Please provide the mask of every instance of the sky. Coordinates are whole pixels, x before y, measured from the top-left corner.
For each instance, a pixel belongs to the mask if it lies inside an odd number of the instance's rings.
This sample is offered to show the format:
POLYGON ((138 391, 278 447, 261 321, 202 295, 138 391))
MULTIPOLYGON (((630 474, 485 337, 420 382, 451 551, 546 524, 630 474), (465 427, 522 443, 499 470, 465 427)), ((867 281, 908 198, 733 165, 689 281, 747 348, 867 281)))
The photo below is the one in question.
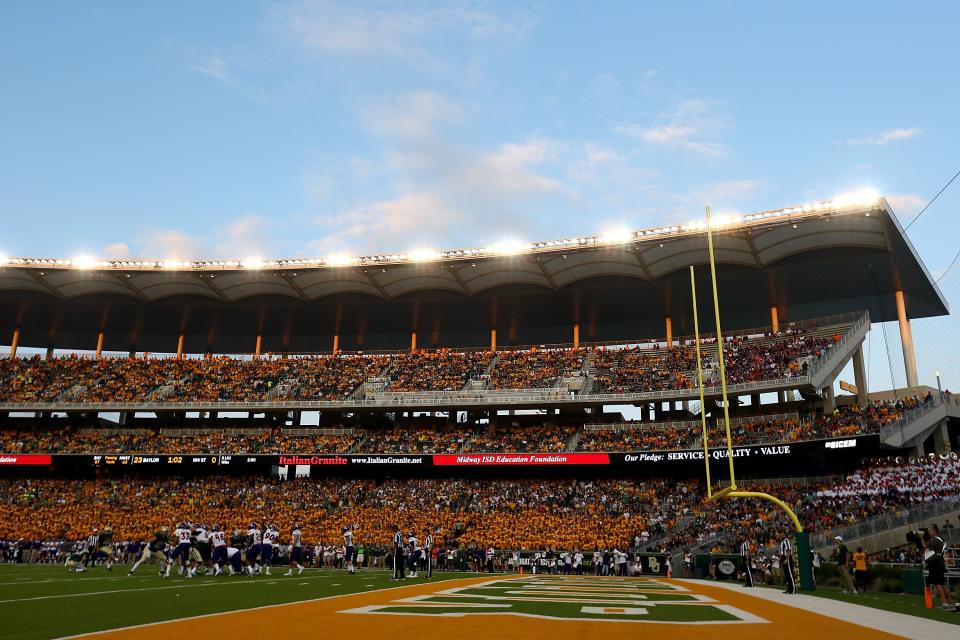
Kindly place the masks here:
MULTIPOLYGON (((7 256, 201 258, 289 257, 488 245, 507 239, 538 240, 597 233, 615 226, 643 228, 700 217, 706 203, 721 212, 751 212, 824 199, 852 190, 871 187, 885 195, 902 221, 908 222, 960 167, 957 118, 960 3, 953 2, 659 3, 619 2, 233 2, 87 2, 3 3, 0 7, 0 253, 7 256)), ((921 382, 932 384, 938 368, 946 387, 960 388, 959 265, 939 281, 955 315, 917 321, 913 326, 921 382)), ((941 277, 960 246, 960 178, 908 232, 934 279, 941 277)), ((903 385, 903 364, 896 324, 872 330, 868 352, 871 389, 903 385)))

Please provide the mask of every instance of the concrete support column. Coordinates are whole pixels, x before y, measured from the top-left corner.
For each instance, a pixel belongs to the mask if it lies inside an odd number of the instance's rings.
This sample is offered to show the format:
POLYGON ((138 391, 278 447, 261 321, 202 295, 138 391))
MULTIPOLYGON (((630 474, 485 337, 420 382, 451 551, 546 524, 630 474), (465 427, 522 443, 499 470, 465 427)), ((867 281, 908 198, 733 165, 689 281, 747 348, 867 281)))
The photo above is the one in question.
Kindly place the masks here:
POLYGON ((826 415, 832 414, 836 407, 833 385, 823 389, 823 410, 826 415))
POLYGON ((254 359, 258 359, 262 352, 262 334, 257 334, 255 344, 254 359))
POLYGON ((947 421, 943 421, 934 431, 934 441, 937 453, 951 452, 951 446, 947 424, 947 421))
POLYGON ((777 307, 773 304, 770 309, 771 315, 771 322, 772 330, 774 334, 779 334, 779 315, 777 307))
POLYGON ((414 352, 417 348, 417 336, 416 331, 412 331, 411 334, 411 345, 410 350, 414 352))
POLYGON ((668 315, 665 320, 666 343, 668 348, 672 348, 673 343, 672 318, 668 315))
POLYGON ((895 291, 895 298, 900 332, 906 379, 908 387, 914 387, 918 386, 918 381, 915 352, 910 323, 906 313, 904 295, 902 291, 895 291))
POLYGON ((685 412, 689 412, 690 408, 690 401, 688 400, 683 400, 682 403, 682 410, 685 412))
POLYGON ((102 355, 103 345, 105 336, 105 332, 102 330, 98 332, 97 345, 95 354, 96 358, 100 358, 102 355))
POLYGON ((756 408, 760 407, 761 403, 761 398, 759 393, 751 394, 751 407, 756 408))
POLYGON ((780 404, 785 404, 788 400, 787 396, 789 392, 785 391, 780 391, 778 395, 780 404))
POLYGON ((19 328, 15 328, 13 334, 11 342, 9 354, 11 358, 16 356, 18 346, 20 337, 20 332, 19 328))
POLYGON ((176 354, 177 358, 182 358, 184 345, 185 335, 182 333, 180 333, 178 339, 177 350, 176 354))
POLYGON ((497 348, 497 332, 496 328, 492 328, 490 334, 490 352, 496 352, 497 348))
POLYGON ((857 388, 857 403, 862 407, 867 406, 869 390, 867 384, 867 379, 865 373, 864 359, 862 351, 862 343, 854 353, 853 364, 854 362, 854 370, 855 384, 857 388))
POLYGON ((53 346, 48 346, 46 350, 46 354, 45 356, 46 360, 50 360, 54 358, 55 347, 53 346))
POLYGON ((573 344, 574 348, 579 347, 580 341, 580 330, 579 323, 574 323, 573 328, 573 344))
POLYGON ((334 334, 333 339, 333 344, 332 349, 334 354, 337 354, 339 351, 339 334, 334 334))
POLYGON ((136 356, 136 348, 131 346, 128 353, 128 358, 135 358, 136 356))

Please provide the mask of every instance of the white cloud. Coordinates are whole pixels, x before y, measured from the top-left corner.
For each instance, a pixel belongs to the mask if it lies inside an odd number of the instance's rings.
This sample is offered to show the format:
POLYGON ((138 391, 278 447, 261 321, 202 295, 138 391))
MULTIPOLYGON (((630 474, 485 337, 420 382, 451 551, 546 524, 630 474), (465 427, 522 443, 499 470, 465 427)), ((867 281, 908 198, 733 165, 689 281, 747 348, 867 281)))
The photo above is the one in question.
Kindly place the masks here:
POLYGON ((197 238, 178 230, 171 230, 153 229, 148 230, 144 238, 137 244, 141 256, 151 258, 184 260, 205 258, 203 251, 202 242, 197 238))
POLYGON ((123 242, 119 242, 115 243, 112 243, 103 248, 103 256, 110 259, 123 259, 131 257, 132 253, 127 243, 123 242))
POLYGON ((725 148, 713 140, 722 130, 728 127, 727 119, 717 113, 712 102, 704 100, 689 100, 680 104, 675 110, 661 115, 648 125, 633 123, 615 127, 615 131, 634 139, 663 147, 688 150, 701 155, 716 156, 725 154, 725 148))
POLYGON ((250 214, 241 217, 227 224, 219 235, 219 241, 215 247, 215 251, 222 256, 231 256, 241 258, 255 256, 264 257, 272 255, 272 244, 269 239, 268 227, 272 226, 268 220, 257 214, 250 214))
POLYGON ((441 244, 454 226, 469 224, 473 218, 453 208, 441 198, 429 193, 418 192, 405 194, 395 198, 354 206, 332 215, 320 217, 317 222, 323 229, 323 237, 309 243, 310 248, 322 255, 328 255, 345 252, 361 253, 388 250, 396 251, 404 249, 403 244, 415 240, 419 244, 441 244))
POLYGON ((211 55, 200 56, 188 61, 187 66, 192 70, 203 75, 223 81, 228 79, 230 68, 229 62, 220 54, 209 54, 211 55))
POLYGON ((919 128, 899 128, 878 133, 879 134, 857 139, 848 139, 846 144, 857 145, 872 145, 883 146, 890 143, 915 137, 921 134, 923 130, 919 128))
POLYGON ((534 23, 530 16, 517 12, 508 15, 496 12, 481 3, 460 2, 417 10, 390 3, 382 3, 362 7, 350 2, 334 0, 306 0, 278 10, 278 20, 281 30, 303 46, 321 55, 358 56, 392 56, 396 61, 414 64, 435 64, 429 53, 430 46, 445 38, 462 44, 468 42, 496 43, 500 47, 510 45, 524 36, 534 23))
POLYGON ((464 110, 451 100, 439 94, 423 91, 398 95, 363 110, 362 119, 366 129, 376 134, 409 138, 421 138, 431 135, 440 127, 460 120, 464 114, 464 110))
POLYGON ((892 194, 885 196, 894 211, 901 218, 915 214, 920 211, 927 201, 921 196, 917 194, 892 194))

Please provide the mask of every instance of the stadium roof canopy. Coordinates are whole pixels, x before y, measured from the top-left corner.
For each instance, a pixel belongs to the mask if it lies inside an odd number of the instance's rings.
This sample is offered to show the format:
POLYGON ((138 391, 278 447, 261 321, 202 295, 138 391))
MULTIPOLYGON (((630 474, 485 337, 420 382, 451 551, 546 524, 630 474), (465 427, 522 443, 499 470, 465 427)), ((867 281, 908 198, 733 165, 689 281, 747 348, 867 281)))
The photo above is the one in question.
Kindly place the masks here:
MULTIPOLYGON (((263 351, 330 352, 336 334, 340 350, 408 349, 415 330, 419 347, 489 347, 492 328, 497 330, 497 346, 570 343, 575 323, 582 342, 617 341, 664 336, 664 317, 671 317, 674 336, 693 334, 688 266, 696 265, 702 331, 712 331, 707 242, 704 222, 608 235, 460 250, 354 257, 193 261, 0 258, 0 343, 18 329, 21 346, 93 349, 102 331, 104 350, 173 352, 182 334, 185 352, 250 353, 257 335, 262 335, 263 351)), ((724 331, 769 325, 774 305, 782 322, 867 310, 873 321, 896 320, 895 291, 903 291, 909 316, 913 319, 948 314, 947 304, 884 198, 862 201, 830 201, 714 220, 716 256, 724 331)))

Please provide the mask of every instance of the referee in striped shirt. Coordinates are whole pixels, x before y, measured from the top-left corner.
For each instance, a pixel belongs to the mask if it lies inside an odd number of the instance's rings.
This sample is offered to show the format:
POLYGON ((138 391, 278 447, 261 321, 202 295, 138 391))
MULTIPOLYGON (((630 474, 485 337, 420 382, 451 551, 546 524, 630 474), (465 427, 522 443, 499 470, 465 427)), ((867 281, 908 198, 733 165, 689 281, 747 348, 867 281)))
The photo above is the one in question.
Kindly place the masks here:
POLYGON ((794 571, 794 549, 789 533, 784 536, 779 545, 779 554, 781 558, 781 563, 786 583, 786 589, 784 593, 791 594, 796 594, 796 583, 794 571))
POLYGON ((393 537, 394 555, 393 563, 394 569, 392 580, 404 580, 404 567, 403 548, 404 550, 403 536, 398 525, 393 525, 394 533, 393 537))
POLYGON ((744 538, 740 545, 740 555, 743 560, 745 573, 744 584, 745 587, 753 587, 754 585, 751 566, 751 545, 749 539, 744 538))
POLYGON ((428 529, 424 542, 424 553, 426 557, 427 575, 428 579, 432 578, 433 563, 432 554, 434 543, 433 536, 428 529))

